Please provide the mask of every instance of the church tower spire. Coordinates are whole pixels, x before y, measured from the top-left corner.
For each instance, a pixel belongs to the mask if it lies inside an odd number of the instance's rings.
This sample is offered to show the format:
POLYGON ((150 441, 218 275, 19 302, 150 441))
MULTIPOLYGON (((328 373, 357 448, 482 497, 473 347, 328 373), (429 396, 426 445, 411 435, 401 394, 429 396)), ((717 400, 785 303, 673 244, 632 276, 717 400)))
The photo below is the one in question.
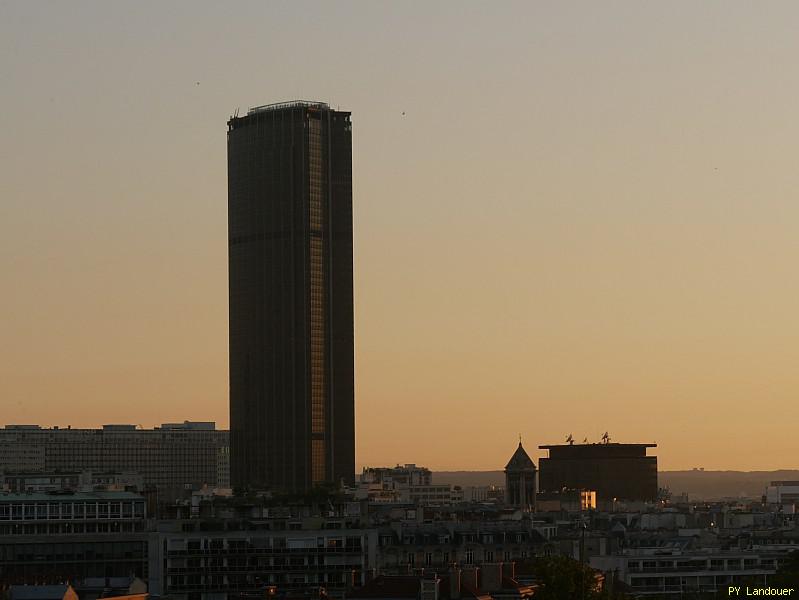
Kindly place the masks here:
POLYGON ((537 471, 536 466, 523 447, 520 434, 518 447, 505 468, 505 494, 506 504, 528 511, 535 510, 536 490, 536 477, 537 471))

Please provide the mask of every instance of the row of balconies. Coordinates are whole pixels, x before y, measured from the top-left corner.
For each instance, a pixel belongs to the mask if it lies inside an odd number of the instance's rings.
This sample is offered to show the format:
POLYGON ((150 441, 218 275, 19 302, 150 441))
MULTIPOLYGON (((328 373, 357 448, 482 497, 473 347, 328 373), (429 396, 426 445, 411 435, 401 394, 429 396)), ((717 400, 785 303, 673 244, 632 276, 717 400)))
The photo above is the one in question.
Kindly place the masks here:
MULTIPOLYGON (((50 559, 46 559, 23 558, 7 560, 0 560, 0 564, 4 567, 19 566, 29 566, 33 563, 86 564, 103 563, 126 563, 133 562, 146 564, 147 560, 147 556, 141 555, 140 556, 120 557, 107 557, 99 556, 79 558, 75 557, 69 557, 50 559)), ((37 564, 37 567, 41 565, 37 564)))
POLYGON ((685 586, 681 585, 664 585, 660 586, 633 586, 634 594, 650 593, 665 594, 663 593, 674 594, 696 593, 701 594, 717 593, 720 588, 716 585, 685 586))
POLYGON ((92 515, 74 515, 70 514, 54 515, 56 514, 48 515, 27 516, 17 515, 0 515, 0 522, 25 523, 38 523, 52 521, 84 521, 89 522, 113 520, 127 521, 130 520, 145 520, 144 512, 136 514, 123 514, 115 513, 92 515))
POLYGON ((379 543, 380 546, 405 546, 420 545, 431 546, 435 545, 442 546, 458 546, 467 544, 484 545, 502 545, 523 544, 529 542, 529 538, 522 537, 511 539, 502 539, 486 538, 482 539, 466 538, 447 538, 431 539, 428 541, 417 542, 416 538, 406 537, 394 543, 394 539, 387 536, 381 536, 379 543))
POLYGON ((774 564, 761 563, 759 564, 730 565, 693 565, 671 566, 647 567, 628 567, 628 572, 633 573, 654 573, 677 572, 693 572, 706 571, 710 572, 721 571, 740 571, 763 570, 769 570, 773 572, 776 568, 774 564))
POLYGON ((47 536, 114 535, 140 533, 145 533, 145 528, 143 524, 135 523, 121 523, 111 522, 112 527, 100 528, 93 530, 80 530, 77 528, 67 528, 50 525, 46 531, 42 530, 25 530, 7 531, 0 527, 0 539, 9 536, 14 536, 16 542, 20 537, 31 536, 47 536))
POLYGON ((776 572, 774 569, 758 568, 752 569, 705 569, 692 571, 681 569, 660 569, 656 571, 631 571, 630 573, 636 575, 649 574, 657 577, 660 576, 689 575, 693 577, 701 576, 704 572, 711 575, 740 575, 749 577, 760 575, 772 575, 776 572))
POLYGON ((361 545, 356 547, 333 547, 311 548, 264 548, 228 549, 182 550, 170 550, 166 553, 168 557, 202 557, 210 555, 265 555, 269 556, 273 555, 294 554, 311 554, 346 553, 359 554, 365 551, 361 545))
MULTIPOLYGON (((271 584, 261 583, 229 583, 220 585, 212 584, 190 584, 170 584, 168 587, 170 594, 179 593, 201 593, 205 592, 228 593, 253 592, 263 592, 264 586, 271 584)), ((322 584, 327 590, 339 588, 349 588, 350 586, 348 582, 327 581, 322 584)), ((302 585, 315 585, 309 582, 302 585)), ((317 582, 316 587, 323 582, 317 582)))
POLYGON ((306 572, 349 571, 363 568, 363 564, 359 563, 353 563, 344 565, 283 565, 248 567, 217 567, 195 568, 179 568, 167 567, 167 575, 178 575, 195 574, 205 576, 216 574, 231 573, 251 574, 258 573, 265 573, 269 574, 287 572, 291 571, 306 572))

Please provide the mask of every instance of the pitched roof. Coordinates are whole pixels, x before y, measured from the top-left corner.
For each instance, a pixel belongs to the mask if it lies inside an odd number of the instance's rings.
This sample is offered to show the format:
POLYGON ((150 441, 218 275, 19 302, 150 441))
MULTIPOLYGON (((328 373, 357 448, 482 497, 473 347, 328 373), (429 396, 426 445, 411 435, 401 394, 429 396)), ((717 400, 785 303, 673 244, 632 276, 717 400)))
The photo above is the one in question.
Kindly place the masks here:
POLYGON ((350 593, 347 597, 354 598, 379 598, 383 599, 387 598, 408 599, 416 600, 419 596, 420 586, 420 578, 412 576, 387 576, 381 575, 350 593))
POLYGON ((12 600, 63 600, 67 594, 67 591, 71 588, 67 585, 10 585, 9 595, 12 600))
POLYGON ((505 468, 506 471, 530 470, 529 469, 535 470, 536 466, 524 449, 520 440, 518 447, 505 468))

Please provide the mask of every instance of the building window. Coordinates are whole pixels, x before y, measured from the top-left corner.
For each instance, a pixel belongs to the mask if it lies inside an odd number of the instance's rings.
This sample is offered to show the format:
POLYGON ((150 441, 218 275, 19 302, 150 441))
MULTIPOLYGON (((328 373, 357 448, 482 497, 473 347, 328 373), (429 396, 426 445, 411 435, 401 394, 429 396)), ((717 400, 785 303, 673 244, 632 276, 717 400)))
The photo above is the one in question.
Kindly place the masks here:
POLYGON ((467 550, 465 556, 465 563, 470 565, 473 564, 474 560, 474 555, 473 550, 467 550))
POLYGON ((414 565, 415 559, 414 553, 408 551, 407 556, 407 563, 412 566, 414 565))
POLYGON ((432 557, 432 553, 426 553, 425 556, 425 566, 432 566, 432 561, 433 563, 432 557))

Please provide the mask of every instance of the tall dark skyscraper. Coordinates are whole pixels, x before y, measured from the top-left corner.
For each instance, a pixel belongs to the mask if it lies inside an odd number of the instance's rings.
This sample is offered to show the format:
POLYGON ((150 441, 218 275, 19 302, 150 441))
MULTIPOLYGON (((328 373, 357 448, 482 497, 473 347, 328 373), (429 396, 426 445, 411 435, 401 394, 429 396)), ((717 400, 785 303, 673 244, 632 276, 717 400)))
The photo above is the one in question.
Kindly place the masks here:
POLYGON ((258 107, 228 122, 228 203, 231 480, 233 485, 299 492, 321 483, 351 482, 354 478, 354 386, 352 185, 350 113, 332 110, 325 103, 297 101, 258 107))

